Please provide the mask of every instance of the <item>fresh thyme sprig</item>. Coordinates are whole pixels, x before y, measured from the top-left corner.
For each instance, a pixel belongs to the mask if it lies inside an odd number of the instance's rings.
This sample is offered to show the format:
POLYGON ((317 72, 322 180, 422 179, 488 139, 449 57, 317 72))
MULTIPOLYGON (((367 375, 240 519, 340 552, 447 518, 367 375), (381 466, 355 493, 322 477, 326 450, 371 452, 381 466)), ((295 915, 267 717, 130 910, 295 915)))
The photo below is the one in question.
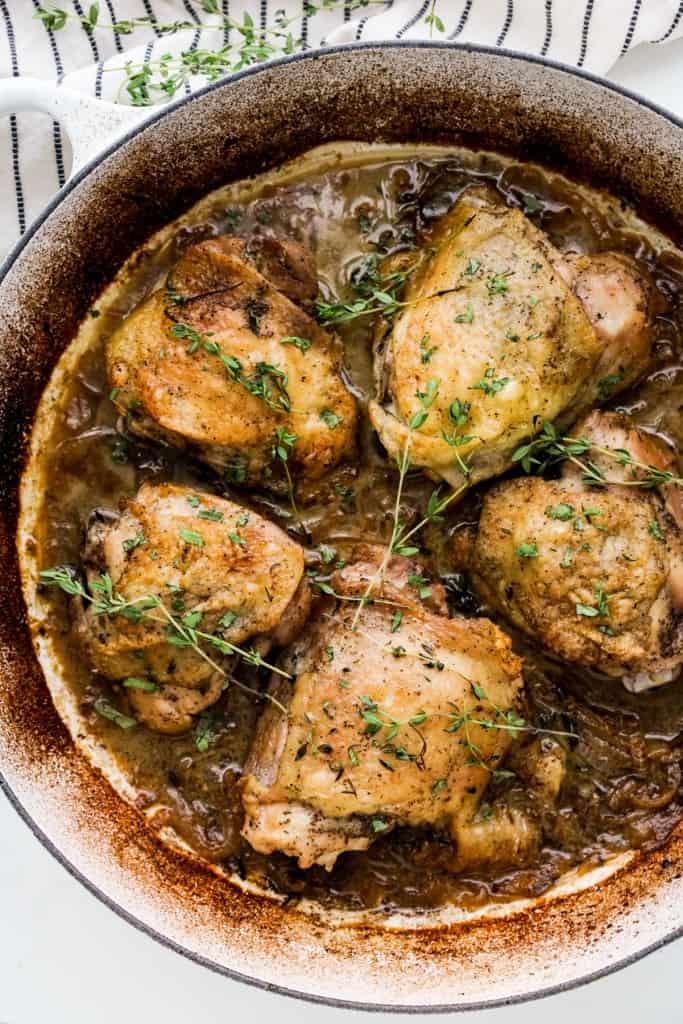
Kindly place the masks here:
POLYGON ((462 485, 443 498, 439 498, 439 488, 432 492, 429 499, 426 514, 417 524, 410 528, 400 522, 400 504, 406 477, 410 464, 410 450, 414 432, 422 427, 426 421, 431 407, 438 394, 439 381, 433 378, 427 381, 424 392, 416 391, 419 407, 409 421, 407 434, 403 449, 397 457, 399 477, 392 519, 392 531, 390 541, 378 570, 371 579, 364 595, 361 599, 353 621, 354 630, 363 607, 368 601, 377 585, 383 578, 390 558, 394 555, 410 557, 418 552, 418 548, 407 543, 413 537, 428 523, 440 520, 442 512, 466 490, 470 471, 462 459, 458 460, 465 479, 462 485))
POLYGON ((393 554, 406 554, 405 546, 399 544, 399 537, 402 530, 400 519, 400 504, 405 480, 410 464, 410 448, 414 431, 425 423, 430 409, 438 393, 439 382, 435 379, 429 379, 424 392, 416 392, 420 407, 409 421, 409 429, 403 449, 397 457, 399 476, 392 519, 392 532, 390 541, 379 567, 369 582, 366 590, 358 605, 352 625, 355 630, 361 612, 371 595, 375 587, 383 578, 389 561, 393 554))
POLYGON ((457 291, 460 286, 444 289, 434 293, 411 300, 399 300, 397 295, 400 285, 390 290, 373 289, 369 294, 350 303, 316 303, 317 316, 323 327, 350 322, 361 317, 381 315, 386 319, 390 319, 401 309, 415 306, 457 291))
MULTIPOLYGON (((514 735, 525 728, 525 723, 512 708, 507 712, 493 704, 491 705, 495 717, 491 719, 475 718, 470 710, 465 705, 462 710, 453 704, 454 710, 445 717, 450 721, 444 730, 448 733, 458 734, 462 732, 461 744, 465 747, 469 755, 468 766, 483 768, 494 778, 508 778, 513 773, 490 766, 492 758, 484 759, 481 749, 472 739, 469 726, 475 725, 481 728, 499 730, 514 735), (500 714, 502 721, 495 720, 500 714)), ((476 683, 470 683, 470 688, 479 701, 487 699, 482 689, 476 683)))
POLYGON ((597 445, 589 439, 578 437, 560 436, 552 423, 546 421, 539 436, 530 442, 517 448, 512 457, 512 461, 519 464, 526 473, 541 472, 548 467, 562 461, 569 460, 582 470, 584 483, 597 487, 604 487, 611 484, 652 489, 668 484, 683 487, 683 480, 672 473, 637 460, 624 448, 611 449, 597 445), (610 480, 593 460, 582 458, 592 451, 611 459, 620 466, 629 466, 643 473, 641 477, 630 480, 610 480))
POLYGON ((353 287, 359 298, 349 303, 331 303, 317 302, 316 308, 319 321, 325 326, 349 322, 358 318, 381 313, 386 318, 390 318, 401 308, 412 303, 398 301, 398 295, 406 281, 417 269, 418 263, 405 270, 392 272, 386 275, 379 275, 374 262, 365 266, 353 282, 353 287))
POLYGON ((399 761, 408 761, 416 763, 419 768, 424 769, 424 757, 427 747, 427 742, 418 727, 429 717, 428 712, 420 711, 412 716, 405 722, 394 718, 386 712, 369 696, 363 694, 359 710, 360 716, 365 725, 365 735, 376 737, 383 732, 383 736, 375 741, 383 754, 395 756, 399 761), (393 742, 403 728, 409 728, 415 732, 420 741, 420 749, 416 752, 411 752, 403 745, 398 745, 393 742))
MULTIPOLYGON (((511 773, 495 769, 483 759, 481 750, 472 739, 469 726, 477 726, 483 729, 504 731, 514 736, 523 733, 533 735, 548 735, 573 739, 577 738, 574 732, 549 729, 528 724, 513 708, 505 710, 490 699, 481 686, 456 669, 450 668, 460 676, 478 703, 468 708, 465 696, 462 708, 450 701, 453 710, 449 712, 435 712, 421 708, 407 720, 398 719, 369 695, 360 695, 359 715, 365 724, 365 734, 373 738, 373 745, 379 746, 382 753, 394 756, 400 761, 411 761, 423 769, 427 742, 419 727, 429 720, 446 719, 445 733, 462 734, 461 742, 468 750, 470 757, 468 764, 484 768, 495 778, 508 777, 511 773), (405 744, 394 743, 400 731, 408 727, 420 737, 420 749, 411 752, 405 744), (482 713, 491 712, 487 717, 482 713)), ((419 659, 429 668, 441 672, 449 668, 433 652, 414 651, 396 643, 399 637, 381 642, 374 635, 357 630, 372 646, 397 658, 412 657, 419 659)), ((400 612, 393 616, 391 630, 392 636, 400 632, 403 616, 400 612)), ((325 618, 351 631, 355 629, 343 620, 326 613, 325 618)), ((353 752, 352 763, 355 767, 359 762, 356 744, 348 750, 353 752)), ((390 770, 395 770, 380 758, 381 763, 390 770)))
POLYGON ((468 765, 485 769, 495 778, 509 777, 511 773, 494 768, 483 756, 481 749, 473 740, 470 731, 470 726, 476 726, 482 729, 502 731, 514 736, 521 734, 546 735, 575 739, 577 734, 567 731, 547 729, 530 725, 513 709, 503 709, 489 698, 481 686, 475 682, 467 680, 471 692, 477 703, 469 709, 464 701, 462 709, 452 702, 453 711, 447 713, 430 711, 422 709, 405 721, 396 719, 370 696, 364 695, 360 698, 359 714, 365 725, 365 734, 376 738, 382 753, 390 754, 402 761, 415 762, 420 768, 424 767, 424 755, 427 749, 427 741, 418 727, 430 720, 443 718, 448 722, 444 731, 450 734, 459 734, 470 758, 468 765), (394 742, 402 728, 411 728, 420 737, 420 750, 411 752, 403 745, 397 746, 394 742), (482 717, 482 711, 491 711, 491 717, 482 717))
POLYGON ((157 61, 127 62, 122 68, 110 67, 106 71, 121 71, 125 73, 124 85, 130 101, 134 106, 145 106, 174 97, 194 76, 203 76, 210 81, 278 56, 285 56, 306 49, 306 41, 292 31, 292 26, 304 18, 310 19, 321 13, 342 10, 352 12, 374 6, 384 6, 385 0, 306 0, 297 14, 288 17, 283 10, 276 11, 272 25, 258 26, 251 14, 245 11, 241 21, 220 12, 218 0, 195 0, 195 4, 205 13, 216 17, 198 24, 195 20, 178 20, 168 23, 157 22, 151 15, 105 22, 101 17, 100 2, 91 3, 85 13, 73 13, 62 8, 44 5, 37 7, 36 16, 51 31, 60 31, 70 22, 80 23, 89 35, 100 29, 112 31, 119 36, 131 35, 136 29, 153 27, 157 35, 170 36, 189 30, 215 30, 232 33, 235 41, 216 49, 187 48, 178 54, 165 53, 157 61))
MULTIPOLYGON (((410 539, 430 522, 438 522, 441 517, 441 513, 445 511, 451 503, 461 496, 468 486, 467 478, 461 485, 443 498, 439 498, 439 488, 432 492, 429 499, 426 515, 415 525, 406 531, 402 531, 397 538, 397 544, 403 548, 410 539)), ((467 477, 470 473, 469 469, 465 466, 467 477)), ((402 553, 397 548, 396 553, 402 553)))
POLYGON ((470 681, 470 690, 479 703, 475 708, 459 708, 453 704, 454 710, 446 716, 449 721, 445 731, 449 733, 462 734, 461 742, 466 748, 470 758, 467 765, 483 768, 491 773, 492 777, 500 779, 510 777, 514 773, 492 767, 489 759, 483 759, 481 748, 473 742, 470 732, 470 726, 476 726, 482 729, 502 731, 513 737, 520 734, 539 735, 550 735, 572 739, 576 739, 576 734, 568 731, 547 729, 530 725, 513 709, 506 710, 496 705, 478 684, 470 681), (481 707, 481 702, 487 702, 492 713, 492 717, 481 717, 480 711, 487 709, 481 707))
MULTIPOLYGON (((317 302, 316 307, 318 319, 323 326, 332 326, 350 322, 362 317, 380 315, 386 319, 391 319, 400 309, 413 306, 431 300, 458 290, 458 287, 443 289, 436 293, 407 301, 400 300, 399 296, 407 280, 412 277, 422 264, 424 256, 419 255, 410 266, 384 274, 380 273, 380 253, 371 253, 365 257, 360 266, 352 276, 351 285, 357 297, 353 302, 317 302)), ((427 350, 423 350, 423 362, 428 362, 435 349, 431 349, 424 359, 427 350)))
POLYGON ((319 321, 324 327, 349 322, 362 317, 380 314, 386 317, 391 317, 398 309, 411 304, 406 302, 401 302, 387 292, 375 291, 372 295, 364 299, 359 299, 351 303, 334 303, 316 302, 316 309, 319 321))
POLYGON ((288 376, 284 371, 273 365, 260 361, 255 364, 254 373, 250 375, 245 374, 241 361, 236 356, 224 354, 218 342, 214 340, 211 332, 200 332, 185 323, 175 323, 171 329, 171 334, 178 339, 186 339, 188 343, 187 352, 192 355, 201 348, 209 354, 219 358, 229 378, 243 387, 252 395, 260 399, 270 408, 276 411, 291 411, 291 401, 287 390, 288 376))
MULTIPOLYGON (((201 612, 191 610, 178 619, 158 595, 145 595, 132 599, 127 599, 115 590, 109 573, 101 573, 99 579, 90 584, 91 594, 70 570, 62 566, 40 572, 41 585, 56 586, 69 596, 76 596, 89 603, 95 615, 120 616, 133 623, 148 621, 167 625, 166 641, 173 646, 192 648, 196 654, 222 676, 249 692, 255 692, 229 675, 203 648, 201 640, 224 655, 237 655, 254 667, 264 667, 288 680, 292 678, 290 674, 264 660, 257 650, 243 648, 213 633, 200 630, 201 612), (158 609, 159 615, 149 613, 158 609)), ((265 697, 273 702, 286 713, 286 709, 266 692, 265 697)))
POLYGON ((164 35, 172 35, 185 30, 235 29, 249 39, 252 29, 255 36, 279 35, 290 25, 304 18, 309 19, 320 13, 343 9, 352 12, 376 4, 383 4, 386 0, 321 0, 317 3, 312 0, 304 2, 301 13, 287 17, 283 9, 276 11, 273 26, 255 26, 252 16, 247 12, 241 22, 221 12, 217 0, 191 0, 205 13, 218 16, 218 20, 199 23, 193 20, 178 20, 162 24, 149 15, 111 21, 101 20, 101 2, 92 2, 84 14, 72 13, 57 7, 38 6, 35 17, 53 31, 62 30, 68 22, 79 23, 87 31, 91 32, 100 29, 112 31, 118 35, 131 35, 137 28, 154 27, 157 33, 164 35))

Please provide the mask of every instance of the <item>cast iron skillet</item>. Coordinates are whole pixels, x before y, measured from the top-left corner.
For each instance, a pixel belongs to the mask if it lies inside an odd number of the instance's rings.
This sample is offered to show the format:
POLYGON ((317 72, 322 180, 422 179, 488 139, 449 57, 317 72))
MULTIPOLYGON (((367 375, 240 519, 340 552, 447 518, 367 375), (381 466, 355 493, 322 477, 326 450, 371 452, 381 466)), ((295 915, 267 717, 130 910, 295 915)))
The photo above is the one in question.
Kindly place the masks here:
POLYGON ((76 751, 54 709, 31 646, 19 582, 15 541, 19 479, 36 405, 57 359, 101 290, 129 254, 152 233, 218 185, 273 166, 321 142, 339 139, 465 143, 535 160, 637 202, 640 210, 679 244, 683 233, 683 134, 681 123, 635 96, 573 69, 512 53, 452 44, 389 43, 360 45, 310 53, 246 71, 161 111, 113 144, 74 177, 11 254, 2 271, 0 286, 0 757, 2 789, 38 838, 76 878, 121 916, 174 950, 219 972, 270 989, 336 1005, 401 1010, 451 1010, 491 1006, 559 991, 622 967, 681 934, 683 831, 673 836, 665 851, 637 858, 628 868, 569 885, 552 900, 446 928, 423 927, 408 931, 335 926, 236 888, 158 843, 138 817, 76 751))

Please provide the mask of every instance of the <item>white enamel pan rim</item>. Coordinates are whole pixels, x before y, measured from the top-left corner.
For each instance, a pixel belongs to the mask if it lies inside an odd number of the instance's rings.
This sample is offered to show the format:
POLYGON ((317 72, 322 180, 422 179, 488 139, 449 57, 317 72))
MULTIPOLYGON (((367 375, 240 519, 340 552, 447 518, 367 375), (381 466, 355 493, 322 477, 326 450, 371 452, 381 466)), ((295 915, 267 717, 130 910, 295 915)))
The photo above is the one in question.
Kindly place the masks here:
MULTIPOLYGON (((576 67, 521 52, 473 44, 428 40, 393 40, 385 42, 362 42, 311 50, 245 69, 227 78, 208 84, 196 92, 148 113, 148 108, 119 108, 48 83, 18 79, 0 80, 0 114, 27 109, 42 110, 64 120, 64 124, 74 143, 74 173, 15 245, 0 267, 0 286, 25 247, 60 204, 102 162, 147 126, 214 90, 229 86, 233 82, 282 68, 301 61, 313 61, 340 52, 404 49, 454 51, 503 57, 549 68, 599 86, 626 98, 658 115, 677 130, 683 130, 683 121, 667 110, 632 91, 576 67), (109 113, 98 121, 97 112, 107 108, 109 113), (87 128, 80 132, 85 122, 76 116, 86 114, 87 128), (97 123, 103 127, 102 137, 97 138, 97 123)), ((311 1003, 365 1011, 405 1013, 448 1013, 487 1009, 531 1001, 580 987, 623 969, 683 936, 683 923, 644 947, 600 968, 564 982, 508 997, 465 1003, 418 1005, 371 1003, 323 996, 288 988, 232 969, 203 956, 171 939, 126 910, 86 876, 56 845, 26 810, 0 770, 0 788, 18 815, 44 847, 66 871, 103 904, 134 927, 167 948, 214 972, 266 991, 275 992, 311 1003)))

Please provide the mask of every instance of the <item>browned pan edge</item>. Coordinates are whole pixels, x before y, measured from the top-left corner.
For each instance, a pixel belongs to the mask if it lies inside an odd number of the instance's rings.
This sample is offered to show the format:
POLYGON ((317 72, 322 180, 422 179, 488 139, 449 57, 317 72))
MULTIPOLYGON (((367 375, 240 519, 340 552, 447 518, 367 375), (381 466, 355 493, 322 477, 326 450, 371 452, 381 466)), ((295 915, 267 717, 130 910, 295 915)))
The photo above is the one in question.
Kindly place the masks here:
MULTIPOLYGON (((304 993, 232 970, 176 943, 127 911, 84 875, 56 846, 32 818, 4 778, 0 777, 0 787, 40 841, 67 870, 104 903, 142 931, 192 960, 219 972, 266 989, 337 1006, 410 1012, 450 1011, 492 1007, 566 990, 624 967, 682 934, 683 926, 679 926, 645 948, 576 979, 513 997, 456 1004, 406 1005, 361 1002, 304 993)), ((159 112, 91 162, 60 193, 17 245, 0 270, 0 282, 4 279, 22 251, 45 221, 83 180, 110 155, 148 126, 166 117, 170 112, 235 81, 273 71, 277 67, 348 51, 405 49, 447 50, 503 56, 565 72, 596 84, 632 100, 659 115, 677 128, 683 127, 675 117, 628 91, 604 82, 599 78, 553 62, 492 48, 456 44, 406 41, 386 44, 366 43, 301 54, 261 67, 247 69, 229 80, 211 84, 193 96, 185 98, 159 112)), ((16 521, 16 494, 13 486, 2 485, 5 522, 10 528, 0 540, 0 555, 6 567, 0 586, 10 629, 14 630, 17 643, 26 647, 26 657, 31 657, 23 611, 17 601, 16 555, 13 540, 16 521)), ((623 877, 613 878, 605 889, 617 890, 615 908, 620 899, 632 901, 654 889, 660 878, 669 878, 677 868, 683 843, 677 838, 666 853, 642 860, 629 875, 633 877, 632 885, 624 888, 623 877)), ((69 743, 45 693, 37 697, 27 691, 26 702, 38 705, 30 710, 36 726, 43 717, 46 731, 46 755, 69 743)), ((3 439, 11 454, 4 480, 18 471, 17 459, 24 453, 28 415, 10 425, 9 436, 3 439)), ((594 891, 570 898, 573 905, 585 915, 598 910, 599 899, 594 891)), ((423 934, 424 956, 437 955, 448 934, 423 934)), ((278 916, 260 900, 250 897, 265 918, 278 916)), ((507 941, 514 938, 516 928, 500 922, 491 931, 508 932, 507 941)), ((538 914, 525 915, 527 928, 540 925, 538 914)), ((27 708, 16 707, 17 719, 27 721, 27 708)), ((562 912, 561 907, 550 913, 546 907, 546 918, 562 912)))

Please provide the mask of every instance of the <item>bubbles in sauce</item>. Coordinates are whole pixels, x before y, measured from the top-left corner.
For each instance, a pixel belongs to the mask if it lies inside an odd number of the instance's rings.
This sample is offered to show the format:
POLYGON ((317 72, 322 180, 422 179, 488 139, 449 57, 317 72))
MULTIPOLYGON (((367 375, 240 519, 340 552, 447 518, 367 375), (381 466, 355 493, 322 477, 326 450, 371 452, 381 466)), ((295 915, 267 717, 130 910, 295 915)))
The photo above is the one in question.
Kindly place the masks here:
MULTIPOLYGON (((168 738, 140 727, 124 731, 97 716, 92 706, 113 685, 92 675, 65 626, 67 605, 58 606, 53 621, 70 683, 93 731, 113 753, 139 793, 138 803, 156 827, 172 827, 200 856, 289 899, 307 898, 340 908, 433 908, 449 902, 472 907, 483 901, 541 894, 570 866, 600 862, 617 851, 661 845, 681 816, 681 734, 683 730, 683 686, 680 681, 648 694, 630 695, 615 680, 549 660, 516 635, 515 646, 525 659, 526 699, 524 714, 530 724, 577 733, 569 748, 567 776, 558 804, 540 808, 544 842, 537 862, 500 873, 453 875, 451 843, 443 836, 403 829, 377 841, 368 852, 342 856, 331 874, 317 867, 305 872, 285 857, 258 855, 240 839, 241 811, 237 784, 260 708, 254 699, 232 687, 207 716, 206 741, 199 750, 192 734, 168 738)), ((594 197, 535 167, 507 163, 490 157, 460 154, 422 159, 408 157, 317 173, 282 186, 272 185, 242 205, 217 206, 202 222, 182 228, 170 242, 141 256, 124 290, 97 320, 98 340, 83 356, 62 403, 49 454, 42 564, 78 563, 85 522, 94 506, 114 507, 146 480, 173 480, 224 493, 271 517, 286 529, 295 529, 287 505, 270 496, 235 491, 171 449, 147 446, 127 436, 109 399, 103 360, 103 344, 120 321, 157 284, 187 243, 228 231, 249 239, 259 234, 299 238, 315 251, 322 296, 337 302, 352 297, 352 282, 368 258, 412 247, 430 224, 448 210, 466 184, 482 179, 496 186, 509 204, 522 208, 562 251, 593 252, 608 248, 629 252, 652 272, 658 288, 655 359, 647 379, 617 402, 641 424, 679 447, 683 439, 683 348, 681 344, 683 263, 632 228, 625 203, 594 197)), ((366 421, 361 429, 358 464, 340 467, 300 498, 304 531, 295 534, 310 550, 323 543, 333 548, 338 561, 350 557, 357 541, 387 541, 397 476, 366 421)), ((428 572, 446 580, 451 610, 470 615, 484 612, 452 562, 452 536, 465 525, 476 523, 480 500, 476 490, 441 523, 424 531, 428 572)), ((363 406, 372 393, 371 325, 360 319, 342 327, 346 382, 363 406)), ((403 497, 402 519, 424 507, 433 485, 418 473, 409 475, 403 497)), ((520 778, 492 782, 489 800, 504 786, 512 802, 524 808, 528 798, 520 778)), ((252 689, 266 683, 255 669, 242 667, 240 676, 252 689)), ((125 693, 115 686, 118 701, 125 707, 125 693)))

